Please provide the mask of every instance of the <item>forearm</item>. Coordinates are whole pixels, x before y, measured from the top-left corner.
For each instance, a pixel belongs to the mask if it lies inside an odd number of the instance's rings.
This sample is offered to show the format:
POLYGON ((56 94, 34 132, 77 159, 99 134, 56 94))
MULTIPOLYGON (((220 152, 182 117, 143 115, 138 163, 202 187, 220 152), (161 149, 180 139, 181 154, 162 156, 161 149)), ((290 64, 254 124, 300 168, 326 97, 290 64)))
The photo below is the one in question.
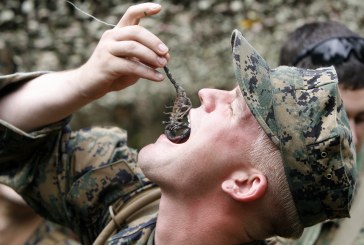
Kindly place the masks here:
POLYGON ((146 3, 133 6, 129 8, 119 22, 113 29, 105 31, 93 53, 87 62, 77 69, 63 72, 50 73, 33 79, 14 91, 0 95, 0 119, 6 121, 23 130, 27 131, 53 123, 66 117, 88 103, 99 98, 112 91, 119 91, 135 83, 140 78, 156 81, 162 81, 165 77, 156 70, 165 66, 169 58, 168 48, 161 40, 152 33, 137 24, 141 18, 156 14, 160 11, 161 6, 154 3, 146 3))
POLYGON ((25 131, 29 131, 36 128, 41 127, 60 120, 68 116, 90 101, 84 97, 79 92, 79 85, 82 81, 78 74, 77 70, 70 70, 72 71, 57 72, 46 74, 38 77, 24 84, 16 90, 4 95, 0 97, 0 119, 12 124, 17 127, 25 131))

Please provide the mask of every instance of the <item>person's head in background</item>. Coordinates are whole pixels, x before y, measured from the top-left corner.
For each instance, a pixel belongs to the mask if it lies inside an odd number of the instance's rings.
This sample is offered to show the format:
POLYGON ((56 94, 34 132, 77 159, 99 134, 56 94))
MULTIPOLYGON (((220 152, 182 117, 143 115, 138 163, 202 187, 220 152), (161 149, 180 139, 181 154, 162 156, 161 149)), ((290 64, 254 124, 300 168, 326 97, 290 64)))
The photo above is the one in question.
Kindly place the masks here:
POLYGON ((298 28, 290 34, 281 49, 279 65, 286 65, 314 69, 327 66, 334 66, 337 72, 341 93, 345 108, 349 118, 355 144, 358 153, 363 145, 364 135, 364 78, 363 74, 364 68, 364 39, 339 22, 330 21, 318 22, 308 23, 298 28))

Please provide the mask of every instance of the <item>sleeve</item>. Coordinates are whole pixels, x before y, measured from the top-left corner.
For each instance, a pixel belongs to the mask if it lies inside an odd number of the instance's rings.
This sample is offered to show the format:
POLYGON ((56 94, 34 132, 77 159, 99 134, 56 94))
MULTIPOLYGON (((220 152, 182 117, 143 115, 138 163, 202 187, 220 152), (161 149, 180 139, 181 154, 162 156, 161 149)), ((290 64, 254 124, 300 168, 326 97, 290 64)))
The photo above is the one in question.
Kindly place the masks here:
MULTIPOLYGON (((127 132, 119 128, 98 128, 86 129, 74 132, 67 126, 70 118, 67 118, 59 122, 31 132, 27 133, 0 119, 0 182, 9 186, 19 193, 28 204, 39 214, 47 219, 70 228, 77 234, 83 244, 91 244, 105 225, 109 220, 108 207, 114 203, 122 204, 135 194, 153 185, 144 175, 136 163, 137 151, 127 146, 127 132)), ((0 76, 0 89, 17 82, 23 82, 45 73, 40 73, 11 75, 5 79, 0 76)))
POLYGON ((49 221, 43 220, 41 224, 37 227, 36 231, 29 237, 24 245, 81 245, 73 233, 64 227, 49 221))
POLYGON ((109 220, 108 207, 115 202, 125 202, 136 193, 153 185, 144 175, 136 163, 137 154, 135 150, 127 146, 126 140, 127 136, 125 131, 119 128, 98 128, 86 129, 74 132, 64 126, 67 122, 66 120, 29 134, 25 133, 3 122, 0 126, 0 136, 2 140, 0 151, 0 181, 16 190, 37 213, 50 220, 71 228, 80 238, 83 244, 91 244, 105 225, 109 220))
POLYGON ((26 82, 35 78, 39 76, 50 72, 48 71, 37 71, 33 72, 21 73, 17 73, 6 75, 4 75, 0 76, 0 90, 2 90, 6 88, 7 87, 11 87, 11 85, 20 84, 24 82, 26 82))

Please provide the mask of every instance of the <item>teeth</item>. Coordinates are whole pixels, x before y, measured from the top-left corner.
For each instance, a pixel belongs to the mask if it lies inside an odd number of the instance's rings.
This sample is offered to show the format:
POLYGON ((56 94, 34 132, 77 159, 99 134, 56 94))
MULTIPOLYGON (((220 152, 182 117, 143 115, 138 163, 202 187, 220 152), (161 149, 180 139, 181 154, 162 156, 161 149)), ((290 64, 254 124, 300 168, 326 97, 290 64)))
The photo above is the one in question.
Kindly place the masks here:
POLYGON ((189 115, 187 116, 188 122, 188 127, 192 127, 191 126, 190 116, 189 115))

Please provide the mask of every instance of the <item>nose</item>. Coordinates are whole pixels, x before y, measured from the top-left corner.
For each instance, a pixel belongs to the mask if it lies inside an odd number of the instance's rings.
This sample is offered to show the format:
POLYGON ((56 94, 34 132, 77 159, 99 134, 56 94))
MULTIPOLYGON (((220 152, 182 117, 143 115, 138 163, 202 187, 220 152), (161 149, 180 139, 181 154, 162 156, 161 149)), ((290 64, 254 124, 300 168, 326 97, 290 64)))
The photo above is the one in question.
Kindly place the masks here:
POLYGON ((349 119, 349 122, 351 129, 353 137, 353 141, 356 147, 357 147, 358 143, 358 136, 357 132, 358 130, 355 122, 354 119, 349 119))
POLYGON ((231 91, 222 90, 205 88, 200 90, 199 89, 198 95, 201 102, 201 104, 207 112, 210 112, 214 110, 219 103, 229 103, 232 101, 234 93, 231 91))

